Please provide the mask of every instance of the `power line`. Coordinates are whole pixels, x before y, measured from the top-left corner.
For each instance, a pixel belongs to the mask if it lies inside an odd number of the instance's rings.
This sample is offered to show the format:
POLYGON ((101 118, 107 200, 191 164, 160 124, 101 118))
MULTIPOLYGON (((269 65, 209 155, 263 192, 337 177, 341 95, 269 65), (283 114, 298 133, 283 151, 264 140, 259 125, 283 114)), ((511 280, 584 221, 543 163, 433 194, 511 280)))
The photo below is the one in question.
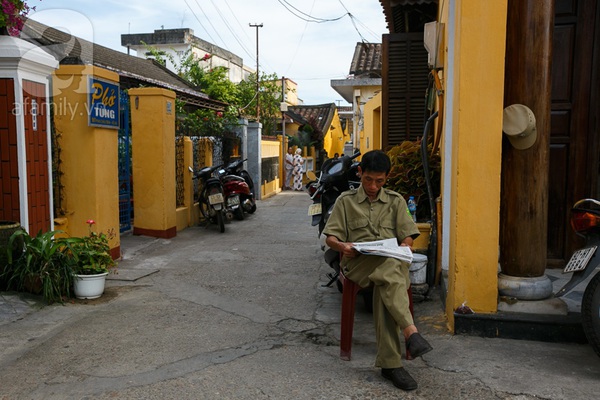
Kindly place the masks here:
POLYGON ((353 19, 359 24, 375 38, 376 38, 376 42, 380 42, 381 40, 381 34, 379 34, 371 30, 367 25, 363 23, 357 18, 353 15, 351 15, 352 20, 353 19))
POLYGON ((294 16, 304 21, 318 23, 331 22, 339 20, 348 14, 345 14, 341 16, 336 18, 326 19, 312 16, 312 15, 305 13, 292 5, 288 1, 284 0, 278 0, 279 3, 294 16), (298 13, 302 15, 298 15, 298 13))
POLYGON ((226 43, 220 35, 217 29, 215 28, 210 19, 201 6, 198 1, 199 0, 195 0, 195 2, 204 15, 211 26, 216 33, 219 38, 223 44, 223 48, 224 48, 229 51, 229 50, 226 45, 226 43))
POLYGON ((194 11, 191 7, 187 0, 184 0, 186 4, 194 16, 197 21, 204 30, 213 43, 216 41, 212 38, 212 37, 208 31, 204 26, 194 11))
POLYGON ((215 3, 214 0, 210 0, 219 15, 221 19, 233 37, 244 51, 252 58, 252 56, 248 49, 246 47, 240 40, 236 34, 233 30, 229 23, 223 15, 218 7, 215 3))
POLYGON ((356 31, 360 37, 362 41, 363 42, 367 42, 365 38, 364 38, 356 25, 355 18, 350 12, 347 8, 342 1, 343 0, 338 0, 339 2, 345 10, 350 17, 353 25, 356 31))
MULTIPOLYGON (((308 26, 308 20, 305 25, 300 38, 296 47, 293 57, 291 58, 290 63, 286 69, 285 72, 286 76, 289 70, 294 62, 298 52, 300 46, 302 42, 308 26)), ((316 2, 316 0, 313 0, 313 3, 311 7, 310 12, 312 13, 313 10, 316 2)))

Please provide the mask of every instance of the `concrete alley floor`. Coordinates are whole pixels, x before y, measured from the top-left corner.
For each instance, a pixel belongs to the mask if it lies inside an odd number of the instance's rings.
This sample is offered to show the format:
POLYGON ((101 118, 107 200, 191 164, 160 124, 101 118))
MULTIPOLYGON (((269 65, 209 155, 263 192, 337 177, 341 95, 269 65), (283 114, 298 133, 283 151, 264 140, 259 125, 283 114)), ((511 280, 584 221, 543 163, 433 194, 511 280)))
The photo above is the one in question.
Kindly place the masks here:
POLYGON ((598 397, 600 382, 600 360, 588 345, 457 336, 448 333, 439 294, 434 290, 427 301, 415 305, 417 325, 435 349, 419 360, 405 361, 405 367, 419 383, 419 389, 408 393, 395 388, 374 367, 375 341, 371 317, 358 298, 352 362, 339 359, 339 326, 341 295, 335 288, 323 287, 329 267, 324 263, 316 234, 306 213, 311 199, 303 192, 284 192, 258 203, 258 211, 243 221, 231 221, 223 235, 213 226, 188 228, 169 240, 127 235, 122 238, 123 259, 119 263, 119 274, 111 277, 104 295, 98 300, 75 300, 67 304, 46 306, 36 297, 0 292, 0 399, 425 399, 589 399, 598 397))

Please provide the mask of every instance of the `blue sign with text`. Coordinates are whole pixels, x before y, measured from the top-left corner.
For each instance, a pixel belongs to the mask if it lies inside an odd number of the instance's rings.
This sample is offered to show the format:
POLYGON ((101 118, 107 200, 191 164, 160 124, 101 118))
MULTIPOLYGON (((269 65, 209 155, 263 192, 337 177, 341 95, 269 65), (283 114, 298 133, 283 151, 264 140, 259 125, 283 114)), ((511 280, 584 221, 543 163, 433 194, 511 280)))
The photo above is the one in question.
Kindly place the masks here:
POLYGON ((89 120, 88 124, 91 126, 119 129, 119 85, 114 83, 103 80, 93 77, 89 77, 88 104, 89 120))

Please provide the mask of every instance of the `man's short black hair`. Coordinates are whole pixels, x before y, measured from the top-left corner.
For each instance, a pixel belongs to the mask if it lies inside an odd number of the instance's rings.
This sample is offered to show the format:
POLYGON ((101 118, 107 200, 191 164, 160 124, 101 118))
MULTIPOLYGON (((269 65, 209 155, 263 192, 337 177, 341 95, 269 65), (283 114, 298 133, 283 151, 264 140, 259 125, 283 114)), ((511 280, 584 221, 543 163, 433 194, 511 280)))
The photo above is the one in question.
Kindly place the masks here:
POLYGON ((380 150, 373 150, 363 154, 360 165, 363 172, 385 172, 387 176, 391 169, 391 163, 390 159, 386 153, 380 150))

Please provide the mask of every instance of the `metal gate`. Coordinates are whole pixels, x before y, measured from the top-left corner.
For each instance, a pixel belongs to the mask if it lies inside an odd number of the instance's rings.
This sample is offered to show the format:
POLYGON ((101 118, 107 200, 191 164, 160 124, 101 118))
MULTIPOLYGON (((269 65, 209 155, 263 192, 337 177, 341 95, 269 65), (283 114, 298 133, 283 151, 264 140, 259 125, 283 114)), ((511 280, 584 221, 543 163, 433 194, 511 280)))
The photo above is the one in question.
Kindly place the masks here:
POLYGON ((129 97, 126 91, 121 91, 120 96, 120 127, 118 137, 118 159, 119 181, 119 209, 120 231, 121 233, 132 229, 132 192, 131 151, 131 129, 130 118, 129 97))

